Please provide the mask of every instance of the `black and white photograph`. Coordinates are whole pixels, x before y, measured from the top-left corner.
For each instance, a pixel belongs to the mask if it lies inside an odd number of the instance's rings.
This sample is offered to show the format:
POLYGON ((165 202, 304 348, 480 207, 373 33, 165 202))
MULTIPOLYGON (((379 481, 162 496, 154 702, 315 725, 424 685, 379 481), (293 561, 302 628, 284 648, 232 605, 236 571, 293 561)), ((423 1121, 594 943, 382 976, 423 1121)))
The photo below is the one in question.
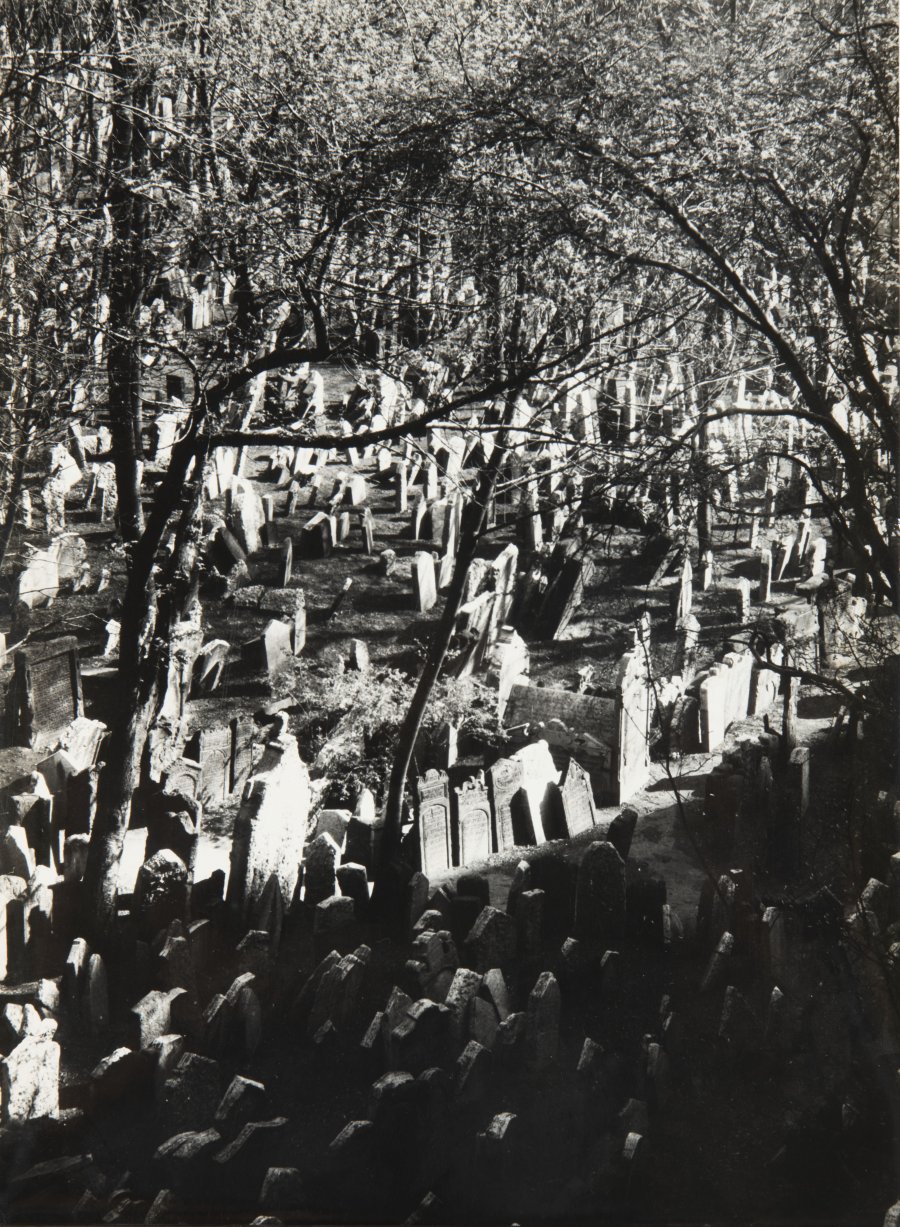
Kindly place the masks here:
POLYGON ((900 1227, 900 412, 898 10, 893 0, 0 0, 0 1224, 370 1227, 900 1227))

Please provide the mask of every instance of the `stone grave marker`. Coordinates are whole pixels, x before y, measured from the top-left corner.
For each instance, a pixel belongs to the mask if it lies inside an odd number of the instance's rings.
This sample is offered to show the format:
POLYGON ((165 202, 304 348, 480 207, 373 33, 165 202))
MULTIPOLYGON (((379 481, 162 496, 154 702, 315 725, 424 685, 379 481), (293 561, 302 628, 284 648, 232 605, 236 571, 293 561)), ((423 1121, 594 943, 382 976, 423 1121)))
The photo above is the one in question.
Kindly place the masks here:
POLYGON ((284 900, 293 900, 299 874, 299 866, 306 834, 310 798, 308 772, 298 753, 295 737, 281 733, 270 739, 266 744, 260 764, 245 786, 232 837, 231 862, 227 899, 230 909, 245 919, 262 895, 272 874, 276 875, 284 900))
POLYGON ((286 538, 282 545, 277 582, 278 586, 283 588, 288 586, 292 578, 293 568, 293 547, 291 538, 286 538))
POLYGON ((464 781, 461 787, 454 789, 458 820, 459 842, 459 864, 463 866, 485 860, 492 852, 491 816, 487 789, 482 775, 464 781))
POLYGON ((771 589, 773 569, 773 561, 771 548, 766 547, 759 551, 759 575, 758 598, 761 603, 765 603, 771 600, 771 589))
POLYGON ((524 768, 520 758, 499 758, 489 769, 488 774, 494 819, 496 826, 496 848, 501 852, 511 849, 516 844, 513 819, 514 798, 524 783, 524 768))
POLYGON ((417 551, 413 559, 412 572, 413 585, 417 606, 420 613, 428 613, 434 606, 437 599, 437 589, 434 558, 428 551, 417 551))
POLYGON ((559 788, 565 822, 569 839, 593 828, 597 821, 596 810, 590 778, 584 769, 574 758, 570 758, 563 774, 559 788))
POLYGON ((575 931, 577 936, 598 943, 603 949, 618 948, 624 937, 626 912, 625 865, 616 848, 610 842, 598 841, 588 847, 578 869, 575 904, 575 931))
POLYGON ((56 1117, 59 1112, 59 1081, 60 1047, 54 1038, 57 1025, 55 1021, 45 1019, 36 1033, 25 1035, 0 1064, 0 1121, 5 1125, 46 1117, 56 1117))
POLYGON ((300 548, 302 556, 308 558, 328 558, 333 551, 334 543, 333 520, 325 512, 319 511, 302 527, 300 541, 300 548))
POLYGON ((449 790, 447 773, 430 769, 418 781, 418 806, 421 865, 422 872, 430 879, 452 867, 452 857, 449 790))
POLYGON ((72 721, 83 714, 83 701, 77 639, 71 636, 17 650, 14 657, 14 673, 7 702, 7 715, 12 743, 32 747, 47 743, 61 734, 72 721))

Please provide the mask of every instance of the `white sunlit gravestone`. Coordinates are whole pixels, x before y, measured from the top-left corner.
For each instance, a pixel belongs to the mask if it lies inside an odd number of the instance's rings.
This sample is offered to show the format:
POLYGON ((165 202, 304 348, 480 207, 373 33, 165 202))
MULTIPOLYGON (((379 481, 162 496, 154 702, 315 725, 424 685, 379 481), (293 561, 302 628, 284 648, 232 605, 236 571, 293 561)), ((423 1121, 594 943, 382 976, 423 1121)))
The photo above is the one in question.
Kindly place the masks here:
POLYGON ((413 587, 419 613, 428 613, 434 606, 437 599, 437 583, 434 559, 431 553, 424 551, 417 551, 413 559, 412 570, 413 587))
POLYGON ((560 774, 555 766, 547 741, 542 739, 522 747, 511 757, 522 765, 521 789, 524 801, 523 810, 530 826, 529 834, 536 844, 543 844, 546 839, 542 816, 542 812, 550 783, 558 785, 560 774))
POLYGON ((310 795, 308 771, 298 752, 296 738, 286 733, 281 733, 267 742, 259 766, 246 783, 232 838, 231 863, 227 900, 231 910, 246 919, 273 873, 277 879, 284 899, 291 900, 294 896, 307 829, 310 795))
POLYGON ((5 1125, 45 1117, 57 1117, 59 1112, 59 1080, 60 1046, 54 1039, 57 1023, 51 1020, 43 1020, 37 1033, 25 1035, 0 1064, 0 1117, 5 1125))

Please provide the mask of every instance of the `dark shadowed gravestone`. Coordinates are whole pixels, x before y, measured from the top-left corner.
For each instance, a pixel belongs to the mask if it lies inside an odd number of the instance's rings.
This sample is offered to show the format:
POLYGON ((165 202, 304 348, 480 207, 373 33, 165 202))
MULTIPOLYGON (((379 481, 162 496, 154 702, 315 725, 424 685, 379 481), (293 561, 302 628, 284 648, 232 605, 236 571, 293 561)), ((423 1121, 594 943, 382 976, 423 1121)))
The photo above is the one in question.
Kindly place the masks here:
POLYGON ((576 935, 588 941, 595 942, 602 948, 617 948, 624 938, 626 911, 625 865, 614 846, 610 842, 602 841, 590 845, 586 851, 578 870, 576 890, 575 925, 576 935))
POLYGON ((140 935, 150 939, 176 919, 184 920, 189 890, 188 871, 183 861, 171 849, 161 849, 148 859, 139 870, 134 893, 133 912, 140 935))

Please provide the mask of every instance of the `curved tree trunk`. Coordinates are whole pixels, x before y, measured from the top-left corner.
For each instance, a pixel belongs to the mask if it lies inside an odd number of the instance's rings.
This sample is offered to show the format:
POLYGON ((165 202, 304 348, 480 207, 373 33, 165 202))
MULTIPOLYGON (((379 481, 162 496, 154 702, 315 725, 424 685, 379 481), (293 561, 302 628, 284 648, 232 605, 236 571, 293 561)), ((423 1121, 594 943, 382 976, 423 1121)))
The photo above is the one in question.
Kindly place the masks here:
POLYGON ((391 902, 385 897, 390 888, 389 869, 399 857, 406 783, 415 746, 434 686, 440 675, 450 645, 470 566, 475 557, 486 521, 488 508, 508 450, 508 431, 514 415, 517 392, 512 390, 508 395, 503 419, 490 460, 481 474, 473 500, 464 506, 455 568, 440 619, 431 636, 426 657, 414 694, 399 731, 384 809, 384 820, 373 900, 384 915, 391 902))

